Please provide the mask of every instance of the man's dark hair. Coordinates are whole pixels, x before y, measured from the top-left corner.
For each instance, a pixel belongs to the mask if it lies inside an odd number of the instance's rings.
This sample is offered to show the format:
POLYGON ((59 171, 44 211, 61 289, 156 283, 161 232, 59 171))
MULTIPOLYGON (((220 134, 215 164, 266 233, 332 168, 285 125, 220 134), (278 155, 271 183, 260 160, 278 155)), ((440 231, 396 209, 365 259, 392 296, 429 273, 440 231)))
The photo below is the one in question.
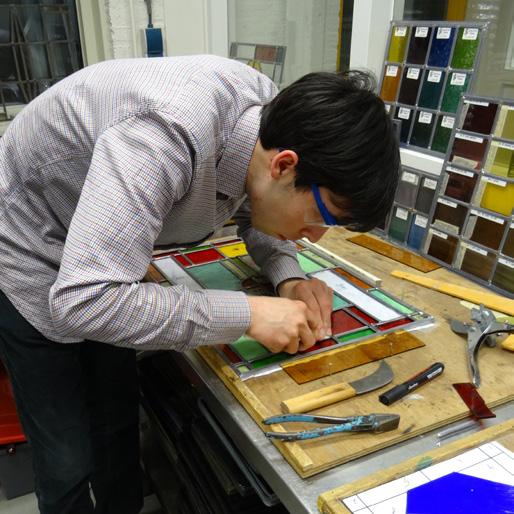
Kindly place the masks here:
POLYGON ((339 206, 350 214, 337 221, 351 230, 364 231, 372 229, 383 221, 391 208, 398 181, 400 163, 397 133, 381 99, 374 93, 376 82, 372 75, 361 71, 350 71, 342 73, 317 72, 308 74, 281 91, 273 100, 262 109, 259 137, 264 149, 282 148, 295 151, 299 157, 295 187, 305 189, 315 183, 330 190, 342 201, 339 206))

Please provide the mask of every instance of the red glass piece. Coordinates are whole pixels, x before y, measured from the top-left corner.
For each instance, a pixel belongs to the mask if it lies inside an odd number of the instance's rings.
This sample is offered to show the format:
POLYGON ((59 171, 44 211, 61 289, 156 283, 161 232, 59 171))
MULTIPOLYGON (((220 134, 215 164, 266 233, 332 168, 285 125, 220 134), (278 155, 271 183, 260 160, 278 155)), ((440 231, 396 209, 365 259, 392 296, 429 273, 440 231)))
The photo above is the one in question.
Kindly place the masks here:
POLYGON ((229 360, 231 362, 237 364, 243 362, 241 358, 228 346, 230 345, 223 344, 225 345, 220 345, 219 348, 225 355, 229 360))
POLYGON ((316 343, 312 346, 305 350, 301 351, 297 353, 303 354, 310 353, 314 351, 332 346, 336 344, 336 342, 332 339, 326 339, 328 340, 321 341, 316 343))
POLYGON ((334 335, 339 334, 350 331, 360 328, 365 325, 353 317, 349 314, 342 310, 332 312, 331 318, 332 324, 332 331, 334 335))
POLYGON ((0 363, 0 445, 7 445, 26 441, 20 422, 18 418, 13 396, 7 373, 1 362, 0 363))
POLYGON ((370 324, 376 324, 377 320, 373 318, 356 307, 352 305, 349 309, 351 312, 370 324))
POLYGON ((475 419, 480 419, 497 417, 487 406, 474 385, 470 383, 456 383, 452 384, 464 402, 470 410, 475 419))
POLYGON ((174 258, 176 260, 185 267, 187 267, 191 266, 191 264, 184 256, 180 255, 175 255, 174 258))
POLYGON ((220 260, 225 258, 219 252, 213 248, 209 248, 209 249, 192 252, 188 253, 188 258, 195 264, 203 264, 220 260))
POLYGON ((405 318, 385 323, 377 327, 380 331, 384 331, 411 323, 413 321, 408 318, 405 318))
POLYGON ((333 269, 335 272, 342 276, 347 280, 357 286, 365 290, 368 290, 371 286, 343 269, 339 267, 333 269))

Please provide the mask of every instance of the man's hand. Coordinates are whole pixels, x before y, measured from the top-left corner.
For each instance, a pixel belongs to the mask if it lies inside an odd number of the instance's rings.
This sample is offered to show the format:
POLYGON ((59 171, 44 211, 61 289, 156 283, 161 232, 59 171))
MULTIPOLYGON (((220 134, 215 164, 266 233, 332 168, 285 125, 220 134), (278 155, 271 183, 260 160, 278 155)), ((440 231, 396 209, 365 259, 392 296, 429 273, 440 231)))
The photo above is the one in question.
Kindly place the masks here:
POLYGON ((278 287, 278 292, 281 297, 302 301, 306 304, 309 311, 309 325, 316 339, 320 340, 331 336, 331 319, 333 296, 333 291, 324 282, 317 279, 311 279, 307 280, 299 279, 292 279, 282 282, 278 287))
POLYGON ((271 351, 275 353, 283 351, 293 354, 300 350, 307 349, 315 343, 316 339, 310 327, 314 321, 308 308, 304 302, 285 298, 279 298, 260 296, 248 296, 251 312, 251 323, 247 333, 251 337, 257 340, 271 351))

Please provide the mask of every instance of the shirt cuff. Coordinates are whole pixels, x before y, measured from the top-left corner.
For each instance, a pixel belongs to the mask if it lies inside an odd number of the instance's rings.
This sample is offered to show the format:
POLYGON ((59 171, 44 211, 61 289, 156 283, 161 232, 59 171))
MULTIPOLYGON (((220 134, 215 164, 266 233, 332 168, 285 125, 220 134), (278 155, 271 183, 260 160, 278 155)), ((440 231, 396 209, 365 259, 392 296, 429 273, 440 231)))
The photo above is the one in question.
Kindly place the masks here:
POLYGON ((305 279, 307 278, 300 266, 296 258, 286 255, 282 255, 276 258, 271 258, 267 261, 263 271, 269 279, 276 290, 279 284, 288 279, 297 278, 305 279))

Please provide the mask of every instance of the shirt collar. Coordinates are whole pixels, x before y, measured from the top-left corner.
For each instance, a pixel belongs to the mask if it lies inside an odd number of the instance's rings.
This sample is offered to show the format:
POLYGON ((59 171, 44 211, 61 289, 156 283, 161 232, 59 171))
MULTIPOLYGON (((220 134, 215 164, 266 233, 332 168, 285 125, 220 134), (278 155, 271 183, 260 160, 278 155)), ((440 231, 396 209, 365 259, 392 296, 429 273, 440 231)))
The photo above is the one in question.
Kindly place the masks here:
POLYGON ((260 121, 261 106, 252 106, 243 113, 238 120, 229 138, 217 167, 217 191, 230 197, 235 198, 240 198, 245 195, 245 186, 248 169, 258 136, 260 121))

